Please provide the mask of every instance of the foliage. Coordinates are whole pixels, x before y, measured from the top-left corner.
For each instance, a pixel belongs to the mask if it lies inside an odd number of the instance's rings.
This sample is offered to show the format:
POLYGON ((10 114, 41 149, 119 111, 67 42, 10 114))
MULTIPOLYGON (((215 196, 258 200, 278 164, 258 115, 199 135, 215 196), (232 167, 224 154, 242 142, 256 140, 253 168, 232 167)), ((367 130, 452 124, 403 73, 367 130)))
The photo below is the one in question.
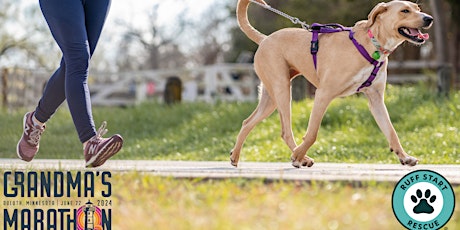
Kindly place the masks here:
MULTIPOLYGON (((293 15, 299 15, 310 24, 314 22, 325 23, 332 23, 336 22, 348 26, 353 26, 356 21, 363 20, 367 20, 367 15, 377 3, 381 2, 381 0, 362 1, 358 0, 332 0, 328 1, 308 0, 309 1, 289 0, 283 9, 288 12, 292 12, 293 15)), ((290 25, 285 22, 284 26, 290 25)))
POLYGON ((50 55, 50 50, 56 50, 57 47, 53 47, 54 43, 48 38, 51 37, 47 29, 47 25, 41 14, 39 7, 27 3, 23 1, 17 1, 7 0, 1 2, 2 7, 0 10, 0 25, 2 26, 0 32, 0 67, 10 67, 15 65, 27 68, 38 67, 49 67, 48 61, 61 59, 56 55, 50 55))
MULTIPOLYGON (((366 20, 368 14, 377 3, 382 2, 382 0, 372 0, 368 1, 358 0, 330 0, 326 1, 316 0, 293 0, 281 1, 267 0, 266 2, 276 8, 292 16, 298 17, 301 20, 309 24, 316 23, 338 23, 347 26, 353 26, 358 20, 366 20)), ((249 9, 249 17, 252 25, 263 33, 268 34, 285 27, 298 27, 288 20, 267 10, 252 4, 249 9)), ((232 38, 232 50, 227 57, 227 60, 234 61, 240 53, 248 51, 255 52, 258 46, 252 42, 242 33, 237 26, 231 30, 232 38)), ((414 48, 414 46, 403 46, 398 49, 405 52, 400 51, 391 58, 397 58, 396 56, 404 56, 404 58, 419 59, 419 49, 414 48)), ((460 25, 458 14, 460 4, 455 0, 449 0, 453 16, 457 20, 452 24, 460 25)), ((430 5, 427 1, 423 1, 422 5, 423 11, 429 11, 430 5)), ((231 1, 232 6, 231 10, 235 11, 236 4, 231 1)), ((235 12, 231 15, 235 18, 235 12)))
MULTIPOLYGON (((242 122, 252 111, 257 106, 253 103, 219 103, 212 105, 201 103, 182 104, 170 107, 154 103, 146 103, 137 106, 125 108, 94 108, 94 115, 97 125, 103 120, 108 120, 109 135, 119 131, 125 138, 125 146, 115 158, 121 159, 178 160, 212 160, 227 161, 242 122)), ((459 163, 460 147, 459 133, 460 121, 457 117, 460 113, 460 93, 456 92, 448 99, 439 97, 424 87, 401 87, 389 86, 386 93, 386 103, 394 125, 406 150, 411 154, 419 158, 422 164, 459 163)), ((333 101, 323 121, 317 142, 313 145, 308 154, 318 162, 385 163, 397 163, 396 157, 389 151, 387 141, 375 123, 367 107, 367 100, 359 95, 333 101)), ((82 151, 70 115, 66 109, 61 109, 48 123, 42 139, 40 152, 37 158, 82 159, 82 151)), ((290 152, 280 137, 279 117, 275 114, 260 123, 250 134, 241 154, 242 161, 289 161, 290 152)), ((21 123, 24 110, 15 112, 1 112, 2 127, 0 131, 0 158, 15 158, 16 143, 21 134, 21 123)), ((306 130, 313 100, 309 100, 293 103, 293 124, 295 137, 299 144, 306 130)))
MULTIPOLYGON (((338 23, 349 26, 352 26, 356 21, 366 19, 368 13, 376 3, 381 2, 378 0, 367 1, 355 0, 332 0, 328 1, 310 0, 290 0, 286 1, 267 1, 271 6, 298 18, 306 23, 311 24, 315 22, 322 23, 338 23)), ((252 25, 263 33, 268 34, 285 27, 296 27, 289 20, 253 4, 250 6, 248 14, 252 25)), ((251 41, 237 28, 232 29, 234 54, 229 56, 229 58, 235 57, 243 50, 255 51, 257 46, 251 41)), ((236 5, 230 9, 234 12, 236 5)), ((236 16, 233 12, 232 16, 236 16)))

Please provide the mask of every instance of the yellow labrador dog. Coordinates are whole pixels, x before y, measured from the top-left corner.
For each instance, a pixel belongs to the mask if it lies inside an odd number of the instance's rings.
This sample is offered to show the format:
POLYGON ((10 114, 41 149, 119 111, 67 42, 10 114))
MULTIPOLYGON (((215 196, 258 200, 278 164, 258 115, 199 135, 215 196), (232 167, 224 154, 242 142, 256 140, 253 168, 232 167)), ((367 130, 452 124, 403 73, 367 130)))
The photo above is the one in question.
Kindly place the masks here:
MULTIPOLYGON (((429 15, 422 12, 417 4, 407 1, 393 1, 386 3, 379 3, 370 13, 367 20, 359 21, 348 31, 318 35, 320 47, 317 54, 317 61, 313 61, 313 55, 310 51, 313 32, 299 28, 288 28, 279 30, 268 36, 261 33, 251 26, 248 20, 247 11, 249 4, 249 0, 239 0, 237 7, 237 17, 240 28, 250 39, 259 45, 254 58, 254 68, 261 81, 259 104, 255 110, 243 123, 230 157, 232 165, 237 166, 244 141, 255 125, 278 109, 282 130, 281 136, 292 152, 291 158, 293 167, 307 166, 312 167, 314 160, 306 156, 306 152, 316 140, 320 124, 329 104, 334 98, 346 96, 361 92, 367 96, 370 109, 378 125, 388 140, 391 151, 395 152, 401 164, 415 166, 419 161, 405 152, 392 124, 384 102, 384 93, 387 76, 388 55, 406 40, 417 45, 422 44, 430 37, 419 30, 430 28, 434 19, 429 15), (297 145, 293 137, 291 118, 291 80, 299 74, 305 76, 317 89, 306 133, 301 144, 297 145), (381 65, 374 77, 370 78, 376 67, 368 59, 362 57, 369 56, 381 65), (355 40, 362 46, 362 53, 349 37, 352 32, 355 40), (371 83, 363 84, 370 79, 371 83)), ((262 4, 268 4, 261 0, 256 0, 262 4)))

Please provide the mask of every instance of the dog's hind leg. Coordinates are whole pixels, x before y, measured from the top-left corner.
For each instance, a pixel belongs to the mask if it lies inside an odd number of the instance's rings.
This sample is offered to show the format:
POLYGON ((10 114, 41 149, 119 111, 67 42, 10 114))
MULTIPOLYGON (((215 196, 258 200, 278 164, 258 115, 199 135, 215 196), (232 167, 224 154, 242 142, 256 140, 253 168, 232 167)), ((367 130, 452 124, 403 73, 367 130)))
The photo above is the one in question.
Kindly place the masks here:
POLYGON ((274 112, 276 106, 274 102, 269 95, 266 89, 261 84, 259 103, 257 107, 254 111, 243 123, 241 129, 239 133, 234 147, 231 152, 230 160, 232 165, 236 167, 238 164, 240 153, 245 140, 253 128, 261 121, 267 117, 274 112))
POLYGON ((292 156, 291 155, 292 165, 295 167, 307 166, 310 167, 314 164, 314 160, 305 155, 306 153, 316 140, 317 136, 322 120, 327 108, 330 103, 335 97, 330 94, 325 92, 324 90, 318 89, 315 95, 314 103, 308 124, 307 131, 303 138, 303 142, 294 150, 292 156))
POLYGON ((268 94, 272 97, 275 102, 278 113, 280 118, 281 128, 281 136, 283 140, 292 152, 293 152, 297 145, 295 141, 292 129, 291 106, 291 78, 297 74, 291 71, 288 65, 283 64, 282 60, 275 60, 271 66, 272 67, 276 66, 276 68, 265 68, 264 71, 266 71, 264 75, 260 74, 261 79, 265 79, 263 81, 271 84, 265 86, 268 94))
POLYGON ((280 117, 281 129, 281 136, 284 141, 292 152, 298 146, 295 142, 293 133, 292 129, 292 125, 291 108, 292 110, 291 101, 291 81, 282 81, 284 82, 279 81, 276 87, 273 87, 273 94, 276 95, 275 101, 276 103, 276 107, 278 111, 280 117))
POLYGON ((404 150, 401 144, 397 134, 392 124, 386 107, 384 103, 384 98, 383 93, 384 89, 383 87, 379 89, 375 88, 370 88, 365 91, 366 96, 367 95, 369 103, 369 107, 379 127, 382 131, 386 137, 390 145, 390 149, 395 152, 399 159, 402 165, 407 165, 414 166, 418 163, 418 159, 407 154, 404 150))

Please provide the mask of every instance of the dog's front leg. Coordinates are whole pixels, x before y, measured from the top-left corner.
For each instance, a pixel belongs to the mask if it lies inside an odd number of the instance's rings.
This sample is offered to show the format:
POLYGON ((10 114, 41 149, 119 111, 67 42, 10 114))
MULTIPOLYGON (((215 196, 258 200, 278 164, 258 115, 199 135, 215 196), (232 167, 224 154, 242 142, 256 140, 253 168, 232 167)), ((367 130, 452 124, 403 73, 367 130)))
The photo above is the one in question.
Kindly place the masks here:
POLYGON ((315 94, 314 104, 311 112, 309 121, 307 131, 303 138, 303 142, 297 147, 295 149, 291 157, 293 167, 307 166, 310 167, 314 164, 314 160, 305 155, 306 153, 316 140, 319 129, 324 115, 330 102, 335 98, 331 94, 324 91, 325 90, 318 89, 315 94))
POLYGON ((418 159, 408 155, 404 150, 401 144, 397 134, 392 124, 386 107, 384 103, 384 87, 379 88, 368 88, 365 92, 368 98, 369 103, 369 107, 379 127, 386 137, 390 145, 390 149, 395 152, 399 159, 402 165, 407 165, 414 166, 418 163, 418 159))

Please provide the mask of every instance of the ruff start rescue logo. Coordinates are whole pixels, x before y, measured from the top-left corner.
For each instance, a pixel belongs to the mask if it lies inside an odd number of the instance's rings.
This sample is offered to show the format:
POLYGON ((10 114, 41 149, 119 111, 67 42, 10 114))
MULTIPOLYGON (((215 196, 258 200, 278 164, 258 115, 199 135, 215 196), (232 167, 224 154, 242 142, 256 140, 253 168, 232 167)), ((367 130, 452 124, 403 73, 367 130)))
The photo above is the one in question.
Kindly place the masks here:
POLYGON ((449 182, 441 175, 433 171, 427 170, 417 170, 406 175, 398 182, 393 192, 392 201, 392 205, 393 211, 396 217, 401 224, 408 229, 415 230, 423 230, 440 229, 450 220, 455 208, 455 194, 449 182))
POLYGON ((1 200, 2 213, 1 220, 1 229, 8 230, 26 229, 27 230, 46 230, 50 229, 57 230, 110 230, 112 221, 112 185, 110 181, 112 176, 110 172, 63 172, 59 171, 51 172, 39 172, 5 171, 3 174, 3 196, 1 200))

